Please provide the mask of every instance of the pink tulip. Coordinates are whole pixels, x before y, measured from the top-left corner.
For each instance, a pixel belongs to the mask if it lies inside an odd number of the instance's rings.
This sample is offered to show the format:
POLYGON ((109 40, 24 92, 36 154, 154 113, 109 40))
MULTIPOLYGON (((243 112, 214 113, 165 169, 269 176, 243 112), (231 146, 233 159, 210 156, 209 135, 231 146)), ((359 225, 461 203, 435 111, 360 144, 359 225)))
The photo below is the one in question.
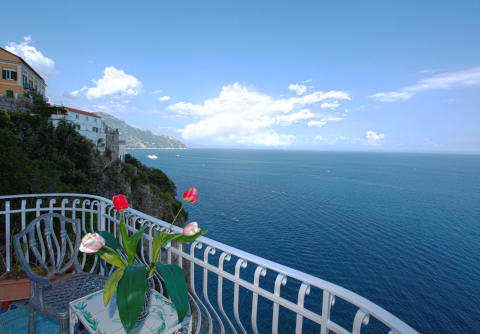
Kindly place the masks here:
POLYGON ((82 239, 82 241, 79 248, 80 251, 86 253, 95 253, 105 245, 105 241, 103 237, 100 235, 96 233, 87 233, 82 239))
POLYGON ((185 226, 183 230, 183 234, 186 236, 192 236, 201 231, 200 230, 200 229, 197 222, 191 222, 185 226))

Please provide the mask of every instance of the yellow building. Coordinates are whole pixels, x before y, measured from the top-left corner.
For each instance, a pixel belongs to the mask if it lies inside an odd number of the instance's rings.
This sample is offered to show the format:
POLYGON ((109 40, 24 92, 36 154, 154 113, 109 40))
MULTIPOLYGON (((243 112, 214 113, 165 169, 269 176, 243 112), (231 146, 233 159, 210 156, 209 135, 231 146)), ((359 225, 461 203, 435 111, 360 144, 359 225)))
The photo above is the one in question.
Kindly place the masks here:
POLYGON ((0 69, 1 73, 0 82, 0 95, 15 98, 22 95, 26 92, 33 91, 45 97, 46 84, 44 79, 26 62, 20 57, 0 47, 0 69))

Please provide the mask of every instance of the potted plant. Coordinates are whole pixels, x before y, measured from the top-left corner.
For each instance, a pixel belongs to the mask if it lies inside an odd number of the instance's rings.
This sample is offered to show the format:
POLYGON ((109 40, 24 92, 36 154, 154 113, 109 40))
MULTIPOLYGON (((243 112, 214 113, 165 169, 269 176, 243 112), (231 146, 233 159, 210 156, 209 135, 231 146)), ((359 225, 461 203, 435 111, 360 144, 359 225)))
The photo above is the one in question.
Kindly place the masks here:
MULTIPOLYGON (((148 308, 151 284, 146 281, 151 280, 155 270, 162 276, 169 296, 176 309, 180 323, 188 312, 188 292, 183 270, 178 265, 170 264, 163 264, 158 261, 161 248, 169 242, 174 240, 182 243, 191 242, 208 231, 200 231, 196 222, 191 222, 185 226, 182 233, 171 233, 171 229, 183 207, 183 203, 172 222, 167 232, 157 231, 153 237, 152 260, 151 264, 135 263, 135 257, 138 243, 143 235, 146 225, 131 236, 127 233, 125 222, 125 212, 129 205, 124 195, 117 195, 112 198, 115 209, 122 213, 119 228, 122 241, 121 245, 112 234, 106 231, 100 231, 88 234, 83 237, 79 250, 86 253, 95 253, 108 263, 117 267, 109 277, 104 286, 103 297, 104 304, 106 307, 116 290, 116 300, 121 322, 127 333, 133 328, 144 310, 148 308)), ((184 202, 193 203, 197 200, 198 194, 197 190, 191 186, 182 196, 184 202)))

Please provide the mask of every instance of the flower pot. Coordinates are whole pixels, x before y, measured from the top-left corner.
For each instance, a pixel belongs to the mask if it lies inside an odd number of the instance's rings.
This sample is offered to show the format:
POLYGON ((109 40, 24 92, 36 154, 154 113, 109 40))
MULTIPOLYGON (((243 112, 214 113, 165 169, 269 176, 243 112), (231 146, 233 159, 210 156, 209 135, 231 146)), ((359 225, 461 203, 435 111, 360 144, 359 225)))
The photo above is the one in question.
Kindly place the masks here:
MULTIPOLYGON (((5 273, 0 276, 0 302, 12 301, 29 299, 30 295, 30 278, 12 278, 6 279, 8 273, 5 273)), ((66 274, 58 275, 51 278, 49 282, 53 282, 65 276, 69 275, 69 273, 66 274)))
POLYGON ((0 275, 0 302, 14 301, 18 300, 29 299, 30 291, 30 278, 10 279, 5 279, 6 274, 0 275))

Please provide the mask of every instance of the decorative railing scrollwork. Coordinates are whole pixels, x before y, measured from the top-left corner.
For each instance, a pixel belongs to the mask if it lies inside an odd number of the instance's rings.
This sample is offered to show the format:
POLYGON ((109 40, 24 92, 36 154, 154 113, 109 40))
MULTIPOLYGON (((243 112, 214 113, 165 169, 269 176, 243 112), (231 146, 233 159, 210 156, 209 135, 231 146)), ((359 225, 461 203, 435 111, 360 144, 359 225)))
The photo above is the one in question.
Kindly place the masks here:
MULTIPOLYGON (((195 333, 261 333, 308 332, 360 333, 364 326, 379 326, 386 333, 417 333, 414 329, 374 303, 344 288, 310 275, 201 236, 189 246, 170 241, 161 251, 161 260, 169 263, 175 262, 183 267, 187 274, 191 300, 191 307, 195 333), (354 308, 354 316, 344 317, 336 321, 332 321, 332 309, 337 298, 342 301, 333 311, 338 312, 346 303, 354 308), (370 323, 371 318, 378 320, 370 323)), ((120 216, 108 199, 91 195, 66 193, 62 194, 44 194, 0 196, 0 224, 5 240, 5 247, 1 249, 5 264, 2 271, 10 271, 12 265, 11 228, 17 225, 21 230, 35 217, 47 212, 56 212, 71 218, 80 218, 82 233, 105 229, 117 236, 120 216)), ((152 240, 156 231, 168 231, 169 224, 158 219, 129 208, 126 212, 127 229, 131 234, 143 226, 147 226, 137 254, 137 261, 148 263, 152 258, 152 240)), ((89 270, 107 274, 111 272, 98 258, 89 264, 89 270)), ((41 237, 37 248, 43 257, 50 247, 58 247, 58 245, 44 245, 41 237)), ((160 276, 155 275, 156 287, 163 293, 160 276)), ((81 254, 81 266, 87 265, 87 257, 81 254)), ((173 227, 174 232, 182 232, 179 228, 173 227)))

